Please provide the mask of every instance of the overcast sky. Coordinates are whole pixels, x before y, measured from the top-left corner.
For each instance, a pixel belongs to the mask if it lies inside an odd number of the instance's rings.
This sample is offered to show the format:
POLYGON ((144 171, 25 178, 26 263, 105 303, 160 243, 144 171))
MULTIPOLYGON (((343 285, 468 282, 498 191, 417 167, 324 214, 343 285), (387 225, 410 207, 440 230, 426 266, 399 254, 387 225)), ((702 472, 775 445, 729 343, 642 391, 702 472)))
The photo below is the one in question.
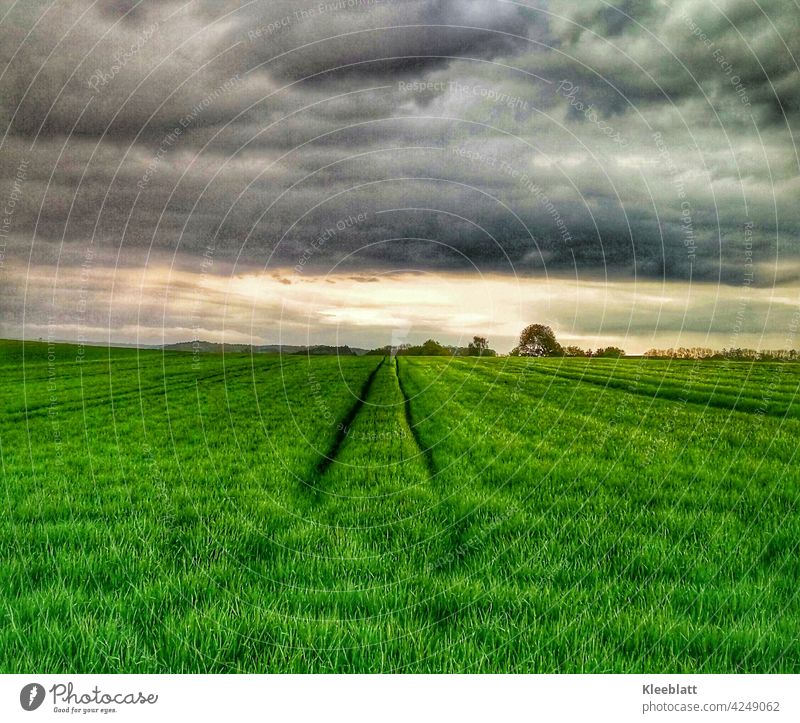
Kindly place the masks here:
POLYGON ((506 352, 523 324, 549 322, 563 341, 588 346, 619 344, 631 352, 674 345, 800 347, 800 169, 796 135, 800 125, 800 6, 796 0, 551 1, 457 0, 259 0, 109 0, 0 1, 0 332, 8 337, 155 343, 198 338, 256 343, 347 343, 364 347, 434 337, 452 344, 482 333, 506 352))

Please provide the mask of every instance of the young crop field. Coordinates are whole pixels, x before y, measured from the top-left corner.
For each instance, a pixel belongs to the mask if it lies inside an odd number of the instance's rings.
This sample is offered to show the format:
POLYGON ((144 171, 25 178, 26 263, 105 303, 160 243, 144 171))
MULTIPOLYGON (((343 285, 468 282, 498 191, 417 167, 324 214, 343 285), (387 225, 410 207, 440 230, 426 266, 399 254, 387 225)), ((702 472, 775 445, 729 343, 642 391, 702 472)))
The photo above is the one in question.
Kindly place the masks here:
POLYGON ((324 357, 164 352, 0 342, 0 458, 4 512, 0 524, 0 672, 98 673, 347 672, 800 672, 800 473, 800 364, 585 359, 324 357))

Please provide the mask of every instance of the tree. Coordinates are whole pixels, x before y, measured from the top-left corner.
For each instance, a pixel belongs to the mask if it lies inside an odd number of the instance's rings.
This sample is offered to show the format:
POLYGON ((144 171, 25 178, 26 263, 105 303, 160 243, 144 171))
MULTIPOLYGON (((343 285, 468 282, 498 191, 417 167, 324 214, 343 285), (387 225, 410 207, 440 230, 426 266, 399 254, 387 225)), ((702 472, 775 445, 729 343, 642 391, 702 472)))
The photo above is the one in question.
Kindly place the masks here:
POLYGON ((474 336, 473 341, 468 344, 468 356, 481 356, 489 349, 488 344, 488 340, 484 337, 474 336))
POLYGON ((414 346, 403 345, 398 349, 397 354, 411 356, 451 356, 453 353, 452 349, 448 349, 432 339, 428 339, 422 345, 414 346))
POLYGON ((451 352, 433 339, 429 339, 424 342, 421 349, 421 355, 426 356, 447 356, 451 355, 451 352))
POLYGON ((470 348, 474 348, 478 351, 482 351, 488 348, 488 342, 486 338, 478 336, 474 336, 472 341, 469 345, 470 348))
POLYGON ((587 352, 579 347, 575 346, 568 346, 564 348, 564 356, 571 357, 587 357, 587 352))
POLYGON ((594 354, 595 357, 608 358, 618 358, 623 357, 626 355, 625 351, 617 347, 609 346, 609 347, 597 349, 597 350, 594 354))
POLYGON ((525 328, 520 335, 519 345, 512 353, 512 355, 535 357, 552 356, 559 356, 563 354, 563 349, 556 339, 553 330, 548 326, 537 324, 532 324, 525 328))

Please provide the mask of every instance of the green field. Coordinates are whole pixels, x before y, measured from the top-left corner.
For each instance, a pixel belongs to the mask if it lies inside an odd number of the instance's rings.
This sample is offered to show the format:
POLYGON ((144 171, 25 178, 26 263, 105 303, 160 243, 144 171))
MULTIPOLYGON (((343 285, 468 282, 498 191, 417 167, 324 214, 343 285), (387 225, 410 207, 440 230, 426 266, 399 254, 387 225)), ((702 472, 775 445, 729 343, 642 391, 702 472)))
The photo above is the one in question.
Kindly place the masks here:
POLYGON ((0 673, 380 672, 800 672, 800 472, 800 365, 635 360, 332 357, 223 355, 87 348, 80 364, 76 346, 0 342, 0 455, 3 499, 0 529, 0 673))

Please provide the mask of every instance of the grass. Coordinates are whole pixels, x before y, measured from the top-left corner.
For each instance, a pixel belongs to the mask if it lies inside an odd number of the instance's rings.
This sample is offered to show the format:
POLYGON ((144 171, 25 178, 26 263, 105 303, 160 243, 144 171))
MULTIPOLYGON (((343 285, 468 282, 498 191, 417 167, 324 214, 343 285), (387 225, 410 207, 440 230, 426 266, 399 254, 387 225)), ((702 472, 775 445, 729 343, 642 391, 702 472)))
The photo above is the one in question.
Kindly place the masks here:
POLYGON ((800 374, 794 365, 662 361, 288 357, 87 349, 80 364, 76 347, 1 342, 0 352, 0 456, 5 510, 0 526, 0 672, 800 672, 799 613, 800 476, 797 472, 800 374))

